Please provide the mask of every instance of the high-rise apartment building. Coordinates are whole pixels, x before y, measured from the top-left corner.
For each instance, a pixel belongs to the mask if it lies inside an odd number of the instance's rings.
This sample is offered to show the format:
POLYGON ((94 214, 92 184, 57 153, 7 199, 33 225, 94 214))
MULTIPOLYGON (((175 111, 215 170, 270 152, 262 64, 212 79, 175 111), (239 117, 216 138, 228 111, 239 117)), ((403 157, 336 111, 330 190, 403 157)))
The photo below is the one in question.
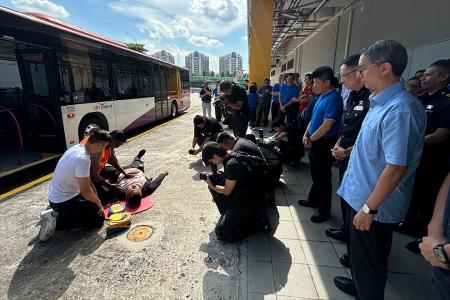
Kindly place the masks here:
POLYGON ((189 71, 190 74, 197 75, 203 75, 208 72, 209 72, 209 57, 197 51, 194 51, 185 57, 185 66, 189 71))
POLYGON ((170 63, 175 64, 174 56, 170 53, 164 50, 157 52, 152 55, 153 56, 157 58, 170 63))
POLYGON ((242 69, 242 59, 241 55, 236 53, 237 52, 232 52, 224 56, 219 57, 219 73, 222 74, 230 74, 234 75, 237 69, 242 69))

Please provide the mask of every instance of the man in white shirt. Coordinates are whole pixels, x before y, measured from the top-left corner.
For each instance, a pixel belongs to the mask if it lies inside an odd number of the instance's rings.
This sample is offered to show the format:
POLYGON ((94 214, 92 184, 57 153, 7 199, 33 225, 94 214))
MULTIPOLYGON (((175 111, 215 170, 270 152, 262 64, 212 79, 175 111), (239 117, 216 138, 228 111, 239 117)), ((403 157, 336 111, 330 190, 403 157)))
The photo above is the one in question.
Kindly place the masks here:
POLYGON ((51 181, 49 189, 48 197, 51 208, 41 213, 42 224, 39 235, 41 241, 48 240, 53 234, 56 229, 61 230, 77 228, 87 228, 98 227, 102 225, 104 220, 103 212, 103 208, 100 200, 90 178, 90 153, 101 153, 109 143, 111 138, 108 132, 104 130, 92 130, 88 140, 85 144, 78 144, 67 150, 58 162, 51 181))

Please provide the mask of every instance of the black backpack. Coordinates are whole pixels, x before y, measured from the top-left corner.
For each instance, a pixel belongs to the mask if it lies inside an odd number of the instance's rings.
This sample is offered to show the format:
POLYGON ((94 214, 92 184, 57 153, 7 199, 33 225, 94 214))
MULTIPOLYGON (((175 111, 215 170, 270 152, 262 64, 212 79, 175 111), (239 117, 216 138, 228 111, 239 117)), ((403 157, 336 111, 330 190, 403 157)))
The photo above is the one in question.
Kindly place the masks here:
POLYGON ((252 188, 256 188, 261 189, 262 187, 265 193, 267 189, 268 180, 270 176, 270 171, 268 163, 265 159, 258 156, 254 156, 238 151, 232 151, 229 155, 227 159, 235 158, 237 160, 243 163, 247 167, 249 171, 252 175, 250 179, 250 183, 252 188))
POLYGON ((281 156, 281 152, 279 148, 275 143, 259 143, 258 146, 267 162, 269 170, 269 179, 270 177, 268 184, 271 186, 269 187, 274 189, 278 183, 282 173, 283 173, 283 166, 281 156))

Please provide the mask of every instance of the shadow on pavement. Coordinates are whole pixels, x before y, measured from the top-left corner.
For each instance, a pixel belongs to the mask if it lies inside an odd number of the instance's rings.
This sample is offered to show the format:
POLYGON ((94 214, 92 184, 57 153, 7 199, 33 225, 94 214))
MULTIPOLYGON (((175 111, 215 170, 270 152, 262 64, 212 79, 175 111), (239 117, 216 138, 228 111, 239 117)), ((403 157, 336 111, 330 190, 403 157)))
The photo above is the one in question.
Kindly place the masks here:
POLYGON ((98 235, 98 231, 75 230, 64 232, 57 232, 54 238, 45 243, 39 242, 37 238, 31 241, 29 245, 34 245, 30 251, 22 260, 15 271, 8 290, 8 299, 58 299, 62 296, 75 278, 75 274, 69 266, 78 255, 86 256, 95 251, 104 241, 102 237, 98 235))

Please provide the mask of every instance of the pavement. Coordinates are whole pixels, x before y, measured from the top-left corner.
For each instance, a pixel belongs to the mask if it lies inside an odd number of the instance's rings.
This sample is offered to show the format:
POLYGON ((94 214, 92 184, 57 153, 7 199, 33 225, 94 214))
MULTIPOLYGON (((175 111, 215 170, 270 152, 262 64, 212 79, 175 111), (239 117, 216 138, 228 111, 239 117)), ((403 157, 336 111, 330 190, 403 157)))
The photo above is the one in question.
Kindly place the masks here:
MULTIPOLYGON (((200 156, 190 156, 187 152, 191 145, 193 132, 192 117, 200 111, 199 95, 191 94, 192 106, 188 112, 131 140, 116 151, 121 164, 128 164, 140 149, 148 149, 144 157, 147 177, 154 177, 167 169, 170 174, 153 196, 156 205, 149 210, 134 216, 131 227, 142 224, 151 226, 154 231, 150 239, 140 242, 130 242, 124 233, 108 237, 104 228, 95 231, 77 230, 56 233, 52 239, 44 243, 38 241, 38 216, 47 206, 49 180, 0 202, 0 211, 3 217, 0 233, 0 264, 2 268, 0 279, 0 299, 351 299, 334 287, 332 280, 335 275, 346 275, 350 271, 339 265, 338 257, 345 252, 345 244, 330 239, 323 233, 328 226, 338 227, 340 215, 338 197, 333 202, 332 218, 324 224, 314 224, 309 221, 312 209, 297 206, 296 200, 305 197, 311 183, 307 162, 295 169, 287 165, 276 193, 276 207, 270 211, 273 228, 272 234, 257 233, 239 244, 223 244, 216 239, 213 229, 219 215, 204 182, 198 178, 198 172, 209 170, 202 165, 200 156)), ((395 233, 390 261, 386 299, 429 299, 431 270, 422 257, 408 252, 402 245, 411 238, 395 233)), ((333 173, 334 188, 337 189, 337 172, 333 173)))

